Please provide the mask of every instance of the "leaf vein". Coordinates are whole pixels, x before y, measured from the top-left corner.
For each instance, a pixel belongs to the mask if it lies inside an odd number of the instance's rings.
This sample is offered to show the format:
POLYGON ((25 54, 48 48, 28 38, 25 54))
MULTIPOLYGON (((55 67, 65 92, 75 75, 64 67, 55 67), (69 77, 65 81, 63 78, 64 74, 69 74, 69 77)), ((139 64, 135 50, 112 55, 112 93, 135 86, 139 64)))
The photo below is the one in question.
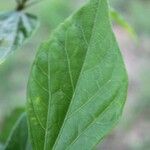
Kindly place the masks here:
MULTIPOLYGON (((105 113, 114 102, 116 99, 114 98, 103 110, 90 124, 81 132, 82 133, 78 135, 72 142, 68 147, 67 149, 73 145, 79 138, 79 137, 85 133, 94 123, 96 123, 97 120, 105 113)), ((116 95, 118 95, 118 91, 117 90, 116 95)))

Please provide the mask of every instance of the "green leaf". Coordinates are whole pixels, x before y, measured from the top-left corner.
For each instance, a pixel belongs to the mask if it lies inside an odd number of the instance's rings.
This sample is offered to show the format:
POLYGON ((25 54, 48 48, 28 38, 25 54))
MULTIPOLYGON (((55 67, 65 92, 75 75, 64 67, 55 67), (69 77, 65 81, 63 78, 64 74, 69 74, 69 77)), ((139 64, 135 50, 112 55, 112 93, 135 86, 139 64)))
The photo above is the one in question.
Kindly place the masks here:
POLYGON ((19 119, 15 125, 6 143, 4 150, 30 150, 26 148, 29 146, 28 137, 28 129, 26 116, 25 112, 19 119))
POLYGON ((3 122, 1 126, 0 138, 0 142, 5 143, 13 126, 18 119, 19 116, 24 112, 24 108, 15 108, 12 112, 11 110, 11 114, 6 117, 3 122))
POLYGON ((0 143, 0 150, 4 150, 4 145, 0 143))
POLYGON ((39 49, 34 63, 32 69, 28 85, 28 106, 27 106, 31 137, 33 149, 38 150, 64 150, 68 149, 73 150, 90 150, 107 134, 108 134, 117 122, 121 115, 125 101, 127 92, 127 75, 119 48, 112 30, 109 18, 109 12, 107 0, 92 0, 70 17, 55 30, 48 41, 41 45, 39 49))
POLYGON ((137 40, 137 35, 134 29, 133 30, 133 26, 132 28, 131 25, 124 19, 122 15, 112 8, 110 10, 110 15, 112 20, 113 20, 119 25, 125 29, 130 35, 133 39, 137 40))
POLYGON ((4 13, 0 14, 0 64, 3 63, 8 56, 9 55, 15 50, 16 50, 21 47, 25 40, 31 36, 37 25, 37 18, 34 16, 30 14, 24 13, 20 11, 18 11, 14 12, 4 13))

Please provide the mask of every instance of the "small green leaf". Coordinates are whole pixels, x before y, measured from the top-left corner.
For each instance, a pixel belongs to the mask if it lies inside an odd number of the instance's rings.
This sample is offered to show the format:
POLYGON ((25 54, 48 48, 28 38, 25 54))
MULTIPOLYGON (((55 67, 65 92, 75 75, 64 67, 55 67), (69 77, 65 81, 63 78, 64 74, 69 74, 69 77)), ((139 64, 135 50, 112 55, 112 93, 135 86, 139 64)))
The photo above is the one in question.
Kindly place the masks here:
POLYGON ((137 35, 134 29, 133 30, 133 26, 132 28, 131 25, 124 19, 122 15, 112 8, 110 10, 110 15, 112 20, 113 20, 119 25, 125 29, 130 35, 133 39, 137 40, 137 35))
POLYGON ((109 18, 109 12, 107 0, 91 0, 87 4, 70 17, 55 30, 48 41, 43 44, 39 49, 34 63, 32 69, 28 85, 28 104, 27 108, 32 144, 34 150, 92 150, 98 142, 106 135, 107 135, 118 121, 122 113, 127 93, 127 86, 128 84, 126 71, 119 48, 112 30, 109 18))
POLYGON ((4 150, 27 150, 28 144, 29 144, 28 141, 28 129, 26 115, 27 114, 23 114, 19 119, 15 125, 8 139, 4 148, 4 150))
POLYGON ((24 108, 15 108, 12 112, 11 110, 11 114, 9 116, 5 117, 5 118, 1 126, 0 138, 0 142, 5 143, 12 128, 15 123, 18 119, 19 116, 24 112, 24 108))
POLYGON ((8 55, 9 55, 15 50, 16 50, 21 47, 25 40, 30 37, 33 32, 35 29, 37 25, 37 18, 34 16, 30 14, 24 13, 20 11, 18 11, 14 12, 4 13, 0 14, 0 64, 4 62, 8 55))

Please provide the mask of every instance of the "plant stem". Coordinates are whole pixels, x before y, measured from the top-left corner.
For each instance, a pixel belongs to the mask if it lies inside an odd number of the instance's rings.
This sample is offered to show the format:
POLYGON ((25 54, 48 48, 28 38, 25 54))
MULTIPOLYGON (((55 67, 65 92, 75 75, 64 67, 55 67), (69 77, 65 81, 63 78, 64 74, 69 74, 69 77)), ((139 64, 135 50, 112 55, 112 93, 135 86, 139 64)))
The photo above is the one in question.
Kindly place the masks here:
POLYGON ((21 2, 18 0, 16 0, 18 4, 16 10, 18 11, 22 11, 24 9, 27 2, 28 1, 30 0, 22 0, 21 2))
POLYGON ((36 1, 32 1, 27 4, 28 1, 31 1, 29 0, 22 0, 21 2, 18 0, 16 0, 17 4, 18 4, 16 9, 17 11, 21 11, 25 9, 26 8, 30 7, 41 2, 44 2, 40 0, 36 1))

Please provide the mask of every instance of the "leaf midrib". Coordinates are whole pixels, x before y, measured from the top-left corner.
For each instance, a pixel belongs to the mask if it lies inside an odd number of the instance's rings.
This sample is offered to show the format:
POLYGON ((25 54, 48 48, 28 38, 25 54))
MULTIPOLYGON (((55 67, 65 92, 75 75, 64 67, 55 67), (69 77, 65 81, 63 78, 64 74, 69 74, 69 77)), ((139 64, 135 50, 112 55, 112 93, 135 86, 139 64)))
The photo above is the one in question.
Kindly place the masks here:
POLYGON ((97 16, 99 8, 99 7, 101 0, 99 0, 98 3, 97 8, 94 19, 92 31, 91 36, 87 49, 84 59, 81 69, 81 70, 78 77, 77 83, 75 89, 75 90, 71 99, 70 104, 68 108, 67 112, 65 116, 64 121, 62 124, 62 126, 59 131, 60 131, 57 137, 53 146, 52 150, 55 150, 55 146, 56 147, 58 142, 63 129, 66 122, 66 116, 67 116, 73 101, 73 99, 75 95, 77 86, 78 86, 80 77, 81 77, 83 70, 85 62, 87 55, 87 53, 89 49, 91 42, 91 41, 93 37, 95 26, 96 22, 95 24, 97 16))
POLYGON ((45 132, 45 136, 44 145, 44 150, 48 149, 47 148, 47 144, 46 146, 47 141, 46 143, 47 139, 48 125, 48 120, 51 109, 50 110, 51 102, 52 101, 50 101, 52 97, 51 91, 50 80, 50 62, 49 49, 48 50, 48 74, 49 72, 48 79, 48 89, 49 93, 48 94, 49 98, 48 103, 48 109, 47 116, 46 125, 45 130, 46 128, 45 132))
MULTIPOLYGON (((72 145, 78 140, 80 136, 84 134, 94 123, 98 120, 98 118, 102 116, 114 102, 116 99, 115 98, 111 101, 110 102, 102 111, 89 125, 75 138, 67 148, 67 150, 70 146, 71 148, 71 144, 72 145)), ((119 94, 119 90, 122 90, 120 89, 116 91, 115 96, 119 94)))
POLYGON ((67 49, 66 44, 67 43, 67 39, 68 31, 65 36, 65 47, 64 47, 66 55, 67 60, 67 64, 69 72, 70 80, 72 88, 72 93, 74 93, 75 89, 74 85, 73 78, 71 70, 70 60, 67 49))

